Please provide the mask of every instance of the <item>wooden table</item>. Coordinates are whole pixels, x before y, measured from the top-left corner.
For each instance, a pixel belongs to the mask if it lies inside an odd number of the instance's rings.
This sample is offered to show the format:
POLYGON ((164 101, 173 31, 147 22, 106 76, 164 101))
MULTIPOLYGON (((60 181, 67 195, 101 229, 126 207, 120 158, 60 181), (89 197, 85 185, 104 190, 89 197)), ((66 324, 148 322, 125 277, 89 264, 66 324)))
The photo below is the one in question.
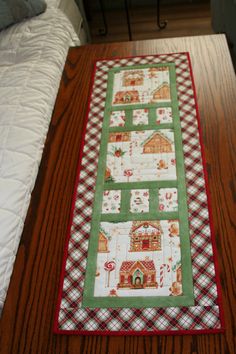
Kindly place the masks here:
POLYGON ((207 36, 98 45, 70 49, 63 76, 41 164, 17 257, 0 325, 0 354, 33 353, 33 354, 92 353, 97 354, 130 353, 179 353, 184 354, 189 353, 212 354, 235 353, 235 338, 236 308, 234 287, 236 267, 235 224, 235 205, 236 195, 235 176, 236 156, 235 152, 236 136, 236 81, 224 35, 207 36), (94 60, 98 58, 174 52, 189 51, 191 56, 200 112, 207 163, 217 246, 226 322, 226 334, 167 337, 162 336, 144 337, 89 337, 53 335, 52 330, 66 231, 69 220, 71 199, 75 180, 82 125, 86 112, 90 80, 94 60))

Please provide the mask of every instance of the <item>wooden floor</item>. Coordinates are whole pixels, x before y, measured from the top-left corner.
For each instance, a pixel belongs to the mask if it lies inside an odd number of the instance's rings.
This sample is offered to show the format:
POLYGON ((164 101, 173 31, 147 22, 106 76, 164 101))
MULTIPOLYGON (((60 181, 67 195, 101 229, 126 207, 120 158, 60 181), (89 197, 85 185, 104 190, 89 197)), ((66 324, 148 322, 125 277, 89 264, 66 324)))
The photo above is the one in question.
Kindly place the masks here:
MULTIPOLYGON (((161 5, 160 12, 161 16, 161 20, 168 20, 167 28, 159 30, 156 24, 157 18, 155 6, 132 8, 129 9, 132 34, 132 40, 153 39, 188 36, 212 34, 213 32, 211 25, 210 1, 206 1, 196 4, 188 2, 184 4, 172 5, 161 5)), ((103 29, 103 20, 100 12, 92 12, 91 17, 91 21, 89 22, 91 33, 92 43, 115 42, 125 41, 129 40, 125 9, 113 11, 109 10, 105 12, 108 24, 108 34, 105 36, 99 34, 99 29, 103 29)))

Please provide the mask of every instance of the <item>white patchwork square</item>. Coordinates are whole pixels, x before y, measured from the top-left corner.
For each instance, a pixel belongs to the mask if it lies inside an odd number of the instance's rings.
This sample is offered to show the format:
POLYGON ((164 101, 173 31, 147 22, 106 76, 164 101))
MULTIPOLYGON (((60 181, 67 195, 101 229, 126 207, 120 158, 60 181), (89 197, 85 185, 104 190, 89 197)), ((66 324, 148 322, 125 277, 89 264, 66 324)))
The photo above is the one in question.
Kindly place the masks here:
POLYGON ((172 123, 173 119, 172 118, 172 109, 169 107, 164 107, 162 108, 157 108, 156 111, 156 124, 172 123))
POLYGON ((148 109, 135 109, 137 110, 133 110, 133 125, 139 125, 148 124, 148 109))
POLYGON ((178 209, 178 193, 177 188, 162 188, 160 189, 159 190, 158 196, 159 198, 159 210, 161 211, 170 212, 177 211, 178 209))
POLYGON ((111 112, 110 119, 110 127, 123 127, 125 124, 126 117, 125 112, 124 110, 120 111, 115 111, 111 112))
POLYGON ((130 211, 133 213, 138 213, 149 212, 149 190, 147 189, 137 189, 135 190, 131 190, 130 207, 130 211))
POLYGON ((121 194, 121 190, 105 190, 103 194, 102 211, 103 214, 114 213, 120 213, 121 194))

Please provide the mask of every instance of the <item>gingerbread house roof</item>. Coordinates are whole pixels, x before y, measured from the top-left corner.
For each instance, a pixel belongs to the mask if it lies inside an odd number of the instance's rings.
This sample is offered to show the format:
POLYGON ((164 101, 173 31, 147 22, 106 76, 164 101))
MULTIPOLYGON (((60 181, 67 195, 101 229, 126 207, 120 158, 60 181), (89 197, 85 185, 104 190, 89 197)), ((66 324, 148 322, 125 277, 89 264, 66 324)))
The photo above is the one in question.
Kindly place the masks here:
POLYGON ((128 71, 124 72, 124 76, 125 78, 134 77, 144 77, 144 73, 143 70, 126 70, 128 71))
POLYGON ((149 68, 149 72, 155 72, 168 71, 169 70, 168 66, 164 66, 160 67, 153 67, 149 68))
POLYGON ((131 233, 132 231, 132 233, 136 231, 141 227, 142 227, 146 224, 149 224, 147 225, 157 229, 160 229, 160 222, 158 221, 133 221, 132 226, 131 233))
POLYGON ((164 87, 168 87, 169 89, 170 86, 168 82, 164 81, 161 85, 154 90, 153 89, 152 94, 155 94, 155 92, 160 90, 164 87))
POLYGON ((99 235, 99 237, 103 237, 103 238, 107 239, 108 235, 107 234, 102 228, 100 228, 99 235))
POLYGON ((157 135, 158 135, 165 140, 170 144, 172 144, 172 141, 162 133, 159 131, 155 131, 155 133, 154 131, 150 137, 149 137, 141 144, 142 146, 146 144, 150 141, 157 135))
POLYGON ((144 261, 123 261, 121 266, 120 271, 127 271, 131 270, 132 267, 137 263, 141 264, 146 270, 156 270, 155 267, 153 260, 146 260, 144 261))

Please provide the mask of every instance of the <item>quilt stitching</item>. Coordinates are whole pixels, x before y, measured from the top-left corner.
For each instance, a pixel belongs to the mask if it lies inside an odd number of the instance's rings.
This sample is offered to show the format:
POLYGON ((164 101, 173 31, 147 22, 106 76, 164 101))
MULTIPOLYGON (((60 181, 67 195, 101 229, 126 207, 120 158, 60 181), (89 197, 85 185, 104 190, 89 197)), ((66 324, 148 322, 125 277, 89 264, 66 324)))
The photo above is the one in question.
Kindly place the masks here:
POLYGON ((207 201, 200 149, 194 97, 189 71, 187 54, 172 54, 167 55, 140 57, 97 62, 97 68, 92 96, 80 176, 71 232, 66 270, 59 316, 59 329, 66 330, 84 330, 93 331, 97 330, 126 331, 132 330, 139 331, 147 329, 151 331, 162 330, 168 330, 220 328, 219 309, 217 298, 217 291, 215 283, 215 274, 210 236, 209 218, 207 206, 207 201), (174 62, 176 66, 177 85, 182 132, 187 185, 192 259, 194 286, 195 306, 177 308, 115 309, 78 309, 78 304, 81 300, 83 286, 91 218, 93 198, 96 177, 91 167, 96 170, 99 141, 103 117, 102 112, 104 108, 107 84, 106 78, 108 70, 115 67, 143 64, 161 63, 162 62, 174 62))

